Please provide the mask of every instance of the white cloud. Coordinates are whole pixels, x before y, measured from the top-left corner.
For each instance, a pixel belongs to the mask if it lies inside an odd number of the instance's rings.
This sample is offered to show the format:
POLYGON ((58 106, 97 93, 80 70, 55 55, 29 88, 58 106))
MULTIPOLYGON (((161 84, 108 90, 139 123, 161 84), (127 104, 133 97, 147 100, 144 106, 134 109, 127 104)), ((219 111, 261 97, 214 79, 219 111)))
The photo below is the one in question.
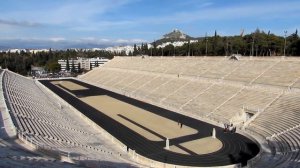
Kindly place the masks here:
POLYGON ((55 42, 65 41, 66 39, 62 37, 52 37, 47 40, 49 40, 55 42))
POLYGON ((0 19, 0 25, 16 26, 27 27, 34 27, 41 26, 41 24, 33 22, 25 21, 20 21, 10 20, 6 20, 0 19))
POLYGON ((100 21, 102 22, 98 22, 90 24, 82 24, 75 26, 70 27, 69 30, 79 31, 83 32, 94 31, 98 31, 107 30, 113 28, 120 27, 122 26, 123 28, 126 27, 132 26, 136 24, 136 22, 130 21, 100 21))
POLYGON ((118 43, 131 43, 129 44, 136 43, 143 43, 147 42, 147 40, 141 39, 118 39, 113 42, 118 43))
POLYGON ((146 40, 140 39, 111 39, 92 37, 86 37, 78 39, 72 40, 74 39, 68 39, 61 37, 52 37, 48 38, 1 38, 0 41, 0 45, 6 46, 14 48, 57 48, 90 48, 98 47, 100 48, 114 46, 122 46, 127 45, 138 44, 147 42, 146 40))
POLYGON ((30 9, 30 10, 26 8, 17 10, 13 10, 1 14, 0 18, 7 18, 10 20, 16 19, 20 22, 25 22, 30 21, 35 23, 52 24, 63 24, 70 23, 74 24, 79 23, 86 23, 92 20, 95 15, 100 16, 108 11, 115 10, 120 7, 129 3, 133 2, 138 0, 113 0, 109 1, 105 0, 75 0, 73 1, 60 1, 60 3, 50 6, 49 7, 45 6, 40 8, 38 7, 34 9, 30 9))

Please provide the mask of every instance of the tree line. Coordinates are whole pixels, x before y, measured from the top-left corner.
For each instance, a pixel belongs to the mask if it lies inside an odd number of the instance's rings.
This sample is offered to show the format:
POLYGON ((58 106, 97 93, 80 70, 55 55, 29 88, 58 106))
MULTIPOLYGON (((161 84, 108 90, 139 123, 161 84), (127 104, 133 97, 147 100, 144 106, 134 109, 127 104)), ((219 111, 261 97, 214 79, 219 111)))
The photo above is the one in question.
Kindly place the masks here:
POLYGON ((51 72, 56 72, 60 71, 60 65, 58 64, 58 60, 61 59, 69 60, 70 59, 80 57, 87 58, 100 57, 104 57, 110 59, 111 59, 116 55, 124 55, 124 53, 111 52, 99 50, 95 51, 78 50, 64 50, 54 51, 50 49, 49 52, 41 52, 33 53, 25 52, 23 51, 14 53, 8 52, 0 52, 0 65, 3 69, 7 68, 12 71, 16 72, 23 75, 29 75, 32 66, 44 67, 46 71, 51 72))
MULTIPOLYGON (((157 47, 162 43, 158 41, 151 43, 152 47, 148 47, 148 44, 142 44, 138 46, 135 43, 133 51, 127 55, 134 56, 140 55, 159 56, 227 56, 233 54, 240 54, 244 56, 280 56, 284 55, 289 56, 300 56, 300 40, 297 30, 293 33, 285 37, 277 36, 269 32, 260 31, 258 28, 255 32, 246 35, 232 36, 220 36, 215 32, 214 36, 199 38, 198 42, 192 43, 188 41, 182 46, 175 47, 171 44, 164 47, 165 48, 157 47)), ((57 72, 61 69, 58 63, 58 59, 63 59, 68 60, 72 58, 83 57, 83 58, 104 57, 110 59, 116 56, 126 56, 125 51, 119 52, 113 52, 102 50, 93 51, 89 50, 56 50, 54 51, 50 49, 49 52, 42 52, 32 53, 21 51, 20 53, 0 52, 0 66, 23 75, 28 75, 32 65, 35 66, 44 67, 49 72, 57 72)), ((69 69, 73 69, 75 68, 69 65, 69 69)))
POLYGON ((265 32, 258 29, 256 31, 250 34, 245 35, 231 36, 219 36, 215 30, 214 36, 199 38, 198 42, 192 43, 188 40, 186 42, 183 46, 179 46, 175 47, 171 44, 166 46, 163 48, 157 46, 161 43, 157 42, 151 43, 153 47, 149 48, 147 44, 143 44, 139 46, 134 45, 134 51, 128 54, 133 56, 140 55, 165 56, 225 56, 233 54, 240 54, 244 56, 284 56, 282 55, 291 56, 300 56, 300 41, 297 30, 293 33, 286 37, 278 36, 269 32, 265 32))

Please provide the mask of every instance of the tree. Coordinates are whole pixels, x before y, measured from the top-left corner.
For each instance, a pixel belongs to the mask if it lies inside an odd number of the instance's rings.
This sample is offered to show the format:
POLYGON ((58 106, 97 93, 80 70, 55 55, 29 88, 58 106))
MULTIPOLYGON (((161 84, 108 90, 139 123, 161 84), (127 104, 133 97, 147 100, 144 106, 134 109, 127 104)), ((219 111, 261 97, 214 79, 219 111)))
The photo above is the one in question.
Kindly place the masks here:
POLYGON ((71 72, 75 72, 75 68, 74 59, 72 59, 72 65, 71 72))
POLYGON ((82 64, 78 63, 78 68, 77 72, 81 72, 82 68, 81 70, 81 65, 82 64))
POLYGON ((66 64, 66 70, 69 71, 70 69, 69 59, 67 57, 66 64))
POLYGON ((291 44, 291 48, 293 48, 293 52, 294 56, 300 56, 300 39, 298 39, 298 40, 294 42, 291 44))
POLYGON ((136 56, 138 53, 137 47, 135 43, 134 45, 133 54, 133 56, 136 56))
POLYGON ((287 51, 289 55, 297 55, 297 45, 295 45, 299 39, 298 32, 297 28, 294 34, 293 32, 290 36, 287 37, 287 51))
POLYGON ((152 55, 151 53, 152 56, 156 56, 157 54, 157 45, 155 40, 153 43, 152 55))
POLYGON ((58 72, 60 69, 60 64, 57 63, 57 61, 48 61, 46 65, 46 68, 51 72, 58 72))

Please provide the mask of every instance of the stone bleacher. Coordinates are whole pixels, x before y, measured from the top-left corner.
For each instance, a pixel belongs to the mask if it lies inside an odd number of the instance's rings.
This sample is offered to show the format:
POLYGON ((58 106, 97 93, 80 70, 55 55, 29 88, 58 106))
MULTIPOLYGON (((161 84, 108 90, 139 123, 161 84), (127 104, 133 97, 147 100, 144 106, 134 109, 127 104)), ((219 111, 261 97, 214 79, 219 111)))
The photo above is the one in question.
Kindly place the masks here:
POLYGON ((300 62, 298 61, 280 61, 274 66, 253 82, 258 83, 259 83, 271 85, 283 86, 287 87, 293 85, 299 77, 300 71, 300 62))
MULTIPOLYGON (((272 81, 267 79, 265 83, 259 81, 267 77, 270 71, 274 71, 277 64, 284 66, 290 67, 292 62, 297 62, 277 59, 248 58, 243 58, 238 61, 230 60, 224 57, 220 58, 216 57, 202 57, 198 58, 192 57, 170 57, 166 58, 162 57, 115 57, 112 61, 101 68, 96 69, 81 77, 82 80, 97 86, 105 88, 116 92, 147 101, 159 106, 172 108, 182 112, 195 114, 199 116, 204 116, 209 115, 219 122, 224 120, 229 122, 233 120, 244 107, 263 110, 267 105, 271 103, 274 99, 272 89, 273 85, 269 85, 272 81), (272 88, 264 92, 254 89, 251 94, 252 98, 247 98, 246 90, 239 93, 243 86, 254 85, 262 85, 266 85, 272 88), (239 101, 239 97, 247 102, 239 103, 234 103, 235 100, 239 101), (202 85, 204 86, 211 87, 202 93, 202 85), (263 101, 252 100, 256 98, 263 101), (235 111, 232 114, 231 109, 235 111), (236 83, 240 85, 231 84, 236 83), (265 94, 270 96, 264 96, 265 94)), ((291 77, 283 79, 282 83, 287 83, 291 84, 290 78, 295 78, 295 72, 291 77)), ((281 90, 285 89, 286 85, 282 85, 281 90)))
POLYGON ((240 121, 245 120, 244 111, 250 110, 255 116, 254 120, 246 127, 246 131, 253 132, 274 144, 279 162, 274 163, 273 165, 288 165, 292 167, 294 162, 299 162, 300 136, 299 132, 300 120, 300 95, 297 90, 300 88, 300 60, 296 58, 261 57, 243 57, 238 61, 234 61, 224 57, 136 57, 117 57, 102 67, 94 70, 80 77, 82 81, 142 100, 163 107, 171 109, 182 114, 202 117, 219 122, 229 122, 240 121), (242 117, 239 120, 235 118, 242 117))
POLYGON ((12 72, 5 70, 4 72, 2 81, 4 94, 6 98, 6 102, 15 126, 21 139, 25 140, 41 148, 53 150, 58 153, 65 154, 64 156, 68 157, 81 163, 83 159, 91 158, 96 161, 99 167, 102 162, 104 167, 108 165, 103 163, 110 163, 110 165, 114 165, 114 163, 124 163, 124 158, 127 159, 125 152, 121 151, 117 146, 110 141, 99 132, 74 113, 70 108, 58 103, 59 101, 52 97, 39 87, 34 80, 26 78, 12 72), (125 157, 120 158, 121 155, 125 157))
POLYGON ((18 144, 5 141, 0 139, 0 167, 11 168, 19 167, 26 168, 30 168, 37 167, 35 168, 41 167, 50 168, 65 167, 63 168, 83 167, 78 165, 59 161, 61 160, 54 159, 46 156, 44 156, 31 152, 27 151, 23 148, 18 145, 18 144))

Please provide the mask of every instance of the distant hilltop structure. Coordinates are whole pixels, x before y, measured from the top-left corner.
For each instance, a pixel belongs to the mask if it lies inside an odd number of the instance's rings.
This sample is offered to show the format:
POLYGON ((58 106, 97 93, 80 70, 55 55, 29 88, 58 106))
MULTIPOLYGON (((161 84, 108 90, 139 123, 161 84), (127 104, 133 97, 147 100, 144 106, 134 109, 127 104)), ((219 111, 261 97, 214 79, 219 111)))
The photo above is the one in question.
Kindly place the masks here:
POLYGON ((159 45, 160 47, 164 47, 170 44, 177 47, 177 46, 181 46, 190 41, 191 43, 194 42, 198 41, 201 38, 198 38, 192 37, 186 34, 182 31, 178 29, 174 29, 174 30, 162 36, 162 38, 155 41, 156 45, 159 45))
POLYGON ((181 39, 183 40, 188 39, 189 36, 185 34, 181 31, 177 29, 174 29, 173 31, 164 35, 163 36, 164 39, 168 39, 177 40, 181 39))
POLYGON ((161 39, 155 41, 155 44, 156 42, 158 48, 163 48, 169 45, 172 45, 176 47, 182 46, 187 43, 189 42, 192 43, 198 42, 198 39, 190 36, 186 34, 182 31, 178 29, 175 29, 169 33, 165 34, 161 39))

